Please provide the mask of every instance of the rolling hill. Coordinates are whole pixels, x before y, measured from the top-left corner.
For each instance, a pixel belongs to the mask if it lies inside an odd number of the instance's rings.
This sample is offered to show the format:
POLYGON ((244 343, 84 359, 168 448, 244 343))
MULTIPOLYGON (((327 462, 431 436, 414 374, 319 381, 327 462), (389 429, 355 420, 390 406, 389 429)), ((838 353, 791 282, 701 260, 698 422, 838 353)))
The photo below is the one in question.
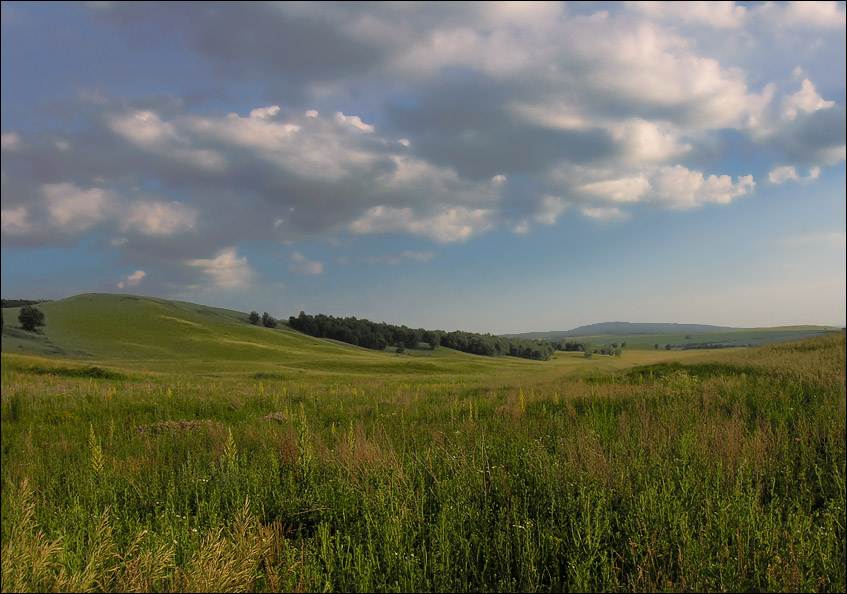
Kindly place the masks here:
POLYGON ((738 328, 697 324, 657 323, 632 323, 615 321, 617 322, 604 322, 580 326, 571 330, 561 331, 534 332, 518 334, 509 334, 504 336, 548 340, 558 340, 562 338, 607 335, 660 334, 714 332, 734 330, 738 328))
POLYGON ((536 332, 520 334, 513 334, 505 336, 555 341, 566 339, 593 345, 625 342, 629 348, 652 349, 658 345, 661 349, 670 344, 674 349, 742 347, 757 346, 812 337, 831 332, 841 331, 841 327, 808 325, 804 326, 787 326, 767 328, 738 328, 692 324, 607 322, 583 326, 567 331, 536 332))
POLYGON ((147 371, 171 372, 182 368, 214 373, 239 372, 250 369, 260 373, 283 376, 302 373, 386 373, 406 370, 437 373, 461 373, 486 368, 485 358, 445 349, 409 351, 402 358, 394 353, 374 351, 330 340, 313 338, 290 329, 284 323, 273 329, 250 324, 246 313, 196 304, 142 296, 106 294, 84 294, 60 300, 41 303, 37 306, 45 313, 46 326, 35 332, 24 332, 17 324, 18 308, 4 308, 3 353, 70 359, 100 365, 112 364, 147 371))

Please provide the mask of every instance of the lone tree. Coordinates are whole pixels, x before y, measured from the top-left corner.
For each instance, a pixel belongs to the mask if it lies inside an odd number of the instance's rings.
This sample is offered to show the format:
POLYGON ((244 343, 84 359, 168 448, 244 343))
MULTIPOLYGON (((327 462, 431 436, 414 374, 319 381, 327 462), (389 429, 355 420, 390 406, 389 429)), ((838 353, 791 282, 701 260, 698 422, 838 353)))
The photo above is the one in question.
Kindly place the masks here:
POLYGON ((32 306, 27 305, 22 307, 18 317, 20 323, 22 328, 27 331, 33 331, 40 326, 45 326, 45 317, 42 311, 32 306))
POLYGON ((258 312, 252 310, 248 318, 251 323, 255 325, 257 325, 259 321, 260 318, 258 312))

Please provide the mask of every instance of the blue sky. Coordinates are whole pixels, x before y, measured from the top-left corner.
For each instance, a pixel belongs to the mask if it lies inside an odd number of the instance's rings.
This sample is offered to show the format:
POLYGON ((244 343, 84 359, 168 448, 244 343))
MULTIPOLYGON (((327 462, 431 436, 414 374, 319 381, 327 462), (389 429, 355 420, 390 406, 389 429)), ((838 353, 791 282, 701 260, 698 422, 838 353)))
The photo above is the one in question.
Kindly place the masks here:
POLYGON ((303 310, 423 327, 501 333, 565 329, 600 321, 669 322, 749 326, 845 323, 845 6, 843 2, 760 3, 218 3, 2 2, 2 297, 59 299, 84 292, 133 293, 288 316, 303 310))

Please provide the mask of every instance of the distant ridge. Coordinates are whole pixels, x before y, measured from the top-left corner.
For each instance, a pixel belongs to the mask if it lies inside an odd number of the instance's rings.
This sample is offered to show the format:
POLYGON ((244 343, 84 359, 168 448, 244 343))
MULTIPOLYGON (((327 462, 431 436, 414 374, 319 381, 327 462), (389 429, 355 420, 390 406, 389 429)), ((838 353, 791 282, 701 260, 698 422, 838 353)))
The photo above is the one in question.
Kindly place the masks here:
POLYGON ((614 322, 604 322, 580 326, 571 330, 561 331, 535 332, 502 335, 508 337, 516 337, 533 339, 554 340, 566 337, 572 337, 602 335, 670 334, 717 332, 735 330, 740 328, 709 325, 695 324, 661 323, 634 323, 618 321, 614 322))

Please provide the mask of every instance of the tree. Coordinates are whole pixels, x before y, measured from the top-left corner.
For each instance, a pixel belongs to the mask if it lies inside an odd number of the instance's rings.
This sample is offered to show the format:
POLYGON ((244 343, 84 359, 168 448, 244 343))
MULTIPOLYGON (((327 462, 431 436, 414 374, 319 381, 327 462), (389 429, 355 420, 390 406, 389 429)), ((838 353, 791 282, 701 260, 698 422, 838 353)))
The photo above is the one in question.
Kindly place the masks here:
POLYGON ((45 326, 45 317, 42 311, 34 307, 28 305, 23 307, 22 307, 18 318, 22 328, 27 331, 33 331, 40 326, 45 326))
POLYGON ((277 325, 277 320, 268 314, 268 312, 264 312, 262 318, 263 326, 271 328, 275 328, 277 325))
POLYGON ((260 318, 258 313, 255 311, 251 311, 251 312, 248 319, 253 325, 257 325, 260 318))

